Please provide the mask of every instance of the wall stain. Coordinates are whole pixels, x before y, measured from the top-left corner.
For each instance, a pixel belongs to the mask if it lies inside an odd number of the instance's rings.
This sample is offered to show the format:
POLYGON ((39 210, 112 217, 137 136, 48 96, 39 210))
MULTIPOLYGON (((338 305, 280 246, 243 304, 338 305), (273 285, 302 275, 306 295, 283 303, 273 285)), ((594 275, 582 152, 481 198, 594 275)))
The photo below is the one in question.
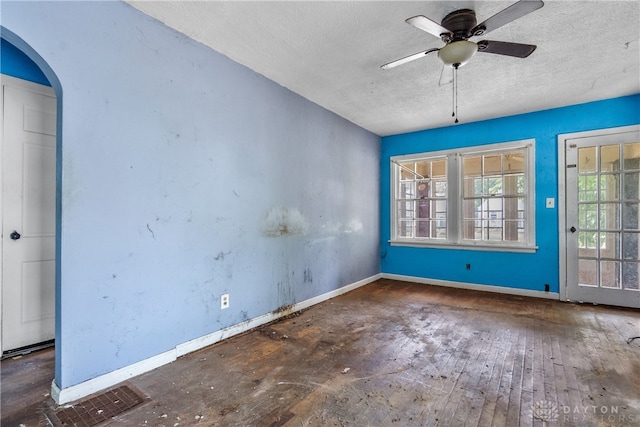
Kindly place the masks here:
POLYGON ((154 240, 155 240, 155 235, 152 229, 151 229, 149 224, 147 222, 146 226, 148 230, 151 234, 154 240))
POLYGON ((304 275, 303 279, 304 283, 312 283, 313 281, 312 273, 310 269, 311 268, 308 268, 304 270, 304 275))
POLYGON ((220 251, 217 256, 214 257, 214 260, 218 261, 219 260, 224 261, 225 256, 229 255, 233 251, 226 252, 220 251))

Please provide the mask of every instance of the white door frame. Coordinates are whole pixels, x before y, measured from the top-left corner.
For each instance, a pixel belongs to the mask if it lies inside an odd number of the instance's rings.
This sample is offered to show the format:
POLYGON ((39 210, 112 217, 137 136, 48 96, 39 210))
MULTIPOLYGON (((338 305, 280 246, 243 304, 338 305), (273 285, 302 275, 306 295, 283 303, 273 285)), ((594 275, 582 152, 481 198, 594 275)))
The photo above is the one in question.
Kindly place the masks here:
POLYGON ((634 125, 578 132, 558 135, 558 143, 557 147, 558 151, 558 227, 559 249, 559 284, 560 300, 567 301, 567 271, 566 234, 567 230, 566 209, 566 141, 570 139, 595 137, 619 133, 640 131, 640 124, 634 125))
MULTIPOLYGON (((4 74, 0 74, 2 84, 0 84, 0 225, 2 225, 4 218, 2 217, 4 197, 4 193, 1 189, 3 188, 3 174, 2 163, 4 143, 3 139, 4 137, 4 85, 8 84, 12 86, 22 88, 30 91, 47 95, 53 94, 57 100, 57 95, 54 88, 4 74)), ((3 281, 3 273, 4 269, 3 260, 3 244, 0 244, 0 308, 2 307, 3 281)), ((3 350, 4 352, 2 330, 2 316, 0 316, 0 355, 3 350)), ((57 145, 60 137, 56 136, 56 143, 57 145)), ((1 238, 3 240, 9 236, 2 235, 1 238)), ((59 111, 55 113, 59 116, 59 111)), ((0 235, 4 229, 0 230, 0 235)), ((60 130, 57 128, 56 133, 60 130)), ((56 252, 56 257, 59 255, 56 252)))

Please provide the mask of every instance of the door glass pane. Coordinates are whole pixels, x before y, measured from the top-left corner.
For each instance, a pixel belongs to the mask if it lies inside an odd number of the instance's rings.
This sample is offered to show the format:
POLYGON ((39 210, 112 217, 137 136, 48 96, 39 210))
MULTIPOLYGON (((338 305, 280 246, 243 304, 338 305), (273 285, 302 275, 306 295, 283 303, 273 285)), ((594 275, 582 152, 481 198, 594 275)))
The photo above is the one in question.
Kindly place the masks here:
POLYGON ((620 174, 605 174, 600 176, 600 201, 616 201, 620 199, 620 174))
POLYGON ((600 232, 600 239, 599 243, 600 247, 600 257, 605 258, 616 259, 620 259, 620 234, 615 232, 600 232))
POLYGON ((580 201, 597 201, 597 175, 588 175, 586 176, 580 176, 578 179, 578 188, 579 186, 578 199, 580 201))
POLYGON ((586 259, 579 259, 579 285, 584 286, 597 286, 597 264, 596 260, 586 259))
POLYGON ((640 169, 640 142, 624 144, 623 154, 624 158, 624 169, 627 170, 640 169))
POLYGON ((601 203, 600 206, 600 229, 605 230, 619 230, 620 226, 620 203, 601 203))
POLYGON ((640 256, 639 245, 640 241, 639 239, 640 233, 625 232, 623 233, 622 252, 622 258, 626 260, 639 260, 640 256))
POLYGON ((633 290, 640 290, 639 283, 639 269, 640 263, 636 262, 623 262, 623 270, 622 274, 623 280, 623 288, 633 290))
POLYGON ((622 207, 623 207, 622 217, 623 219, 623 228, 635 230, 639 228, 639 208, 639 203, 624 203, 622 207))
POLYGON ((632 173, 624 173, 624 183, 623 196, 625 200, 639 200, 639 188, 640 172, 634 172, 632 173))
POLYGON ((616 171, 620 170, 620 144, 615 144, 617 145, 601 146, 600 165, 600 172, 612 171, 616 171))
POLYGON ((584 148, 579 148, 578 153, 578 173, 596 172, 596 165, 597 167, 596 158, 596 147, 586 147, 584 148))
POLYGON ((598 204, 580 204, 578 207, 578 228, 583 230, 586 229, 592 229, 592 230, 597 228, 597 212, 598 204))
POLYGON ((601 261, 600 266, 600 283, 601 287, 608 288, 620 288, 620 267, 621 263, 617 261, 601 261))

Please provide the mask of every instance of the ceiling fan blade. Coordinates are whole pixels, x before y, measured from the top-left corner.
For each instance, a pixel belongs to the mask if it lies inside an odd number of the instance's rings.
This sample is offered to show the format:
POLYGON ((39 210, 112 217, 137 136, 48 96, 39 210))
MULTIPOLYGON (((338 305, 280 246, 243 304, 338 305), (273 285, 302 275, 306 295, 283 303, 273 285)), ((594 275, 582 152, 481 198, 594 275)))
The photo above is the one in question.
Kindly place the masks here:
POLYGON ((405 19, 407 23, 417 28, 435 36, 439 38, 444 34, 452 35, 452 32, 446 28, 426 17, 421 15, 405 19))
POLYGON ((388 63, 381 66, 381 68, 385 70, 397 67, 398 66, 412 61, 423 57, 432 52, 438 51, 438 48, 432 48, 434 49, 429 49, 425 51, 414 54, 388 63))
POLYGON ((544 6, 543 0, 520 0, 489 18, 472 29, 471 34, 477 36, 485 34, 498 28, 508 23, 524 16, 544 6))
POLYGON ((503 55, 521 58, 526 58, 535 50, 537 46, 533 45, 516 43, 497 41, 483 40, 478 42, 478 52, 498 54, 503 55))

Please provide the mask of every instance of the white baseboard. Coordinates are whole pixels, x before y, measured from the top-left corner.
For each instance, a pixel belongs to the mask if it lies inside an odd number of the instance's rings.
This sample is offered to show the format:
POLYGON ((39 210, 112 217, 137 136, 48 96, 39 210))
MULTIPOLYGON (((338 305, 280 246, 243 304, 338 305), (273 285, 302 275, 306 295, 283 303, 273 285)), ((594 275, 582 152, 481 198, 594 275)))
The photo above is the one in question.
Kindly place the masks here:
POLYGON ((66 388, 60 389, 54 381, 51 388, 51 396, 58 405, 75 401, 147 372, 174 361, 179 357, 211 345, 230 337, 239 334, 287 315, 333 298, 365 285, 381 278, 382 274, 372 276, 326 293, 295 304, 282 311, 268 313, 181 344, 177 345, 176 348, 81 383, 66 388))
POLYGON ((60 389, 54 381, 52 382, 51 395, 54 400, 57 404, 62 404, 71 402, 95 393, 136 376, 152 370, 172 362, 176 360, 176 354, 175 349, 165 352, 100 376, 70 387, 60 389))
POLYGON ((413 282, 431 285, 449 287, 482 291, 500 293, 514 295, 549 299, 556 300, 560 300, 560 295, 556 292, 547 292, 489 285, 476 284, 470 283, 427 278, 385 273, 381 273, 382 278, 403 281, 413 282))

